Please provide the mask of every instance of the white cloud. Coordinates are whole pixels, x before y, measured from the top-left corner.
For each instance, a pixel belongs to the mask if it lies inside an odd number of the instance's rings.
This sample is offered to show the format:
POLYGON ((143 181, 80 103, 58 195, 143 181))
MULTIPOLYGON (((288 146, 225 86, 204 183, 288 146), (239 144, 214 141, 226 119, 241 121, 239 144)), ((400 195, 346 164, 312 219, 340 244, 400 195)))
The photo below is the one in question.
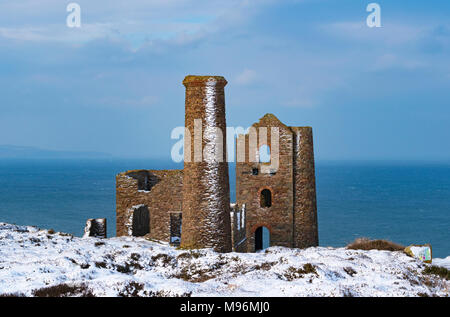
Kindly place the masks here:
POLYGON ((194 41, 211 33, 244 23, 260 8, 273 2, 273 0, 229 0, 225 1, 217 0, 204 1, 192 0, 129 0, 125 3, 121 0, 95 1, 87 0, 74 0, 81 5, 81 28, 71 29, 66 26, 66 4, 58 0, 45 0, 38 2, 34 0, 25 0, 21 1, 10 1, 0 3, 0 20, 2 24, 0 30, 0 37, 17 40, 38 42, 49 41, 67 43, 82 43, 101 38, 117 38, 125 39, 135 48, 151 41, 169 41, 173 44, 182 45, 194 41))
POLYGON ((257 74, 254 70, 248 69, 244 69, 236 78, 235 80, 237 84, 242 85, 248 85, 255 82, 257 78, 257 74))
POLYGON ((37 42, 47 42, 78 43, 83 43, 94 39, 106 37, 113 33, 113 28, 111 24, 83 24, 83 28, 70 28, 59 25, 51 25, 31 27, 28 26, 24 27, 0 27, 0 37, 15 40, 37 42))
POLYGON ((281 100, 283 106, 289 107, 302 108, 312 108, 318 106, 320 103, 320 97, 326 90, 321 84, 310 83, 307 85, 302 84, 299 88, 298 84, 291 89, 289 96, 286 96, 285 100, 281 100))
POLYGON ((321 25, 318 28, 333 36, 342 39, 354 41, 371 43, 373 45, 382 45, 386 44, 398 46, 417 41, 422 38, 425 34, 431 30, 430 26, 401 24, 385 24, 380 28, 369 28, 364 21, 355 22, 353 21, 345 21, 321 25))
POLYGON ((114 97, 102 98, 99 100, 99 104, 109 107, 124 107, 143 108, 155 106, 158 102, 160 98, 153 96, 143 96, 141 97, 129 99, 121 98, 114 97))
POLYGON ((399 56, 395 54, 391 53, 386 53, 376 58, 369 68, 370 70, 375 71, 380 71, 395 68, 399 68, 407 70, 412 70, 427 66, 425 62, 403 56, 399 56))
POLYGON ((361 71, 375 72, 396 69, 400 69, 408 71, 432 67, 437 64, 437 60, 444 60, 443 55, 450 47, 450 37, 447 35, 448 25, 440 21, 424 23, 409 23, 400 21, 395 23, 383 23, 383 27, 379 28, 368 28, 363 21, 358 22, 350 21, 331 23, 318 27, 323 33, 342 43, 343 50, 347 50, 349 55, 353 55, 354 59, 351 63, 356 66, 358 63, 361 71), (430 59, 431 54, 434 54, 433 59, 430 59), (442 56, 437 56, 440 52, 442 56))

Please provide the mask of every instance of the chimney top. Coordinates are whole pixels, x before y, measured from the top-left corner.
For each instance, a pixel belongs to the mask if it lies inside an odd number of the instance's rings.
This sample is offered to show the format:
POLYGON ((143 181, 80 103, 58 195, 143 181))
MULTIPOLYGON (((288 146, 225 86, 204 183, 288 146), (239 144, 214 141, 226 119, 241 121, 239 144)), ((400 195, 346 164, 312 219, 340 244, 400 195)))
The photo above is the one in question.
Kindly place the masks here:
POLYGON ((183 81, 183 85, 187 86, 190 85, 203 85, 207 83, 212 81, 216 83, 217 84, 222 84, 224 87, 227 83, 227 82, 225 78, 221 76, 205 76, 187 75, 183 81))

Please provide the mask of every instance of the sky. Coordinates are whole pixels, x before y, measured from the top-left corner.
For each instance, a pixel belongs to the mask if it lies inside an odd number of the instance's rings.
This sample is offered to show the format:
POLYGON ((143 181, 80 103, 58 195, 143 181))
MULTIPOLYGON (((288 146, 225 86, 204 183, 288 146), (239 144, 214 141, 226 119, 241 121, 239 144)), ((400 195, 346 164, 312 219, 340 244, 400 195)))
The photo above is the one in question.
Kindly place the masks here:
POLYGON ((31 146, 54 150, 107 152, 117 157, 169 158, 172 146, 178 141, 170 138, 172 129, 184 125, 184 87, 181 82, 186 75, 222 75, 229 81, 226 90, 227 125, 248 127, 266 113, 272 113, 289 126, 313 126, 316 158, 322 160, 450 160, 450 1, 400 0, 377 1, 381 8, 381 28, 370 28, 366 25, 368 0, 126 0, 39 0, 0 1, 0 144, 31 146), (69 28, 66 24, 67 4, 77 2, 81 9, 81 28, 69 28))

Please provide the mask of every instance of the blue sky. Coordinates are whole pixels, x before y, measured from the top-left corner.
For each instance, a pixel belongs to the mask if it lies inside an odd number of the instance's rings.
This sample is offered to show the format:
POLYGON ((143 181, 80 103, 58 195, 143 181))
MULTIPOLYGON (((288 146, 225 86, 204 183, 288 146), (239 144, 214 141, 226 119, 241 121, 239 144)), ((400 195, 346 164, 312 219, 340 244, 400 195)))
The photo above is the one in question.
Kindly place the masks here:
POLYGON ((0 144, 34 146, 56 150, 107 152, 121 157, 169 157, 171 147, 177 141, 169 139, 171 130, 184 124, 184 88, 181 83, 186 74, 204 74, 223 75, 229 82, 226 88, 227 125, 248 127, 269 111, 288 125, 308 125, 314 128, 316 158, 321 159, 373 159, 450 160, 450 1, 401 0, 377 1, 381 7, 381 28, 368 28, 366 6, 373 1, 351 0, 246 0, 210 1, 190 0, 77 0, 81 7, 82 28, 68 28, 66 6, 72 1, 52 0, 16 0, 0 2, 0 144))

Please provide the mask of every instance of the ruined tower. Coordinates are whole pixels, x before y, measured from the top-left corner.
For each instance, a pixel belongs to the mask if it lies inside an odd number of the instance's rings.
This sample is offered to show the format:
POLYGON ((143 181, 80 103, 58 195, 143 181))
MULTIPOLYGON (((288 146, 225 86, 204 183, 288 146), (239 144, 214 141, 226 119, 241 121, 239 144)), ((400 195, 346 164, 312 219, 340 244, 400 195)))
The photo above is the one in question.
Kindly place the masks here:
POLYGON ((183 182, 183 190, 181 247, 188 248, 212 248, 220 252, 231 252, 230 196, 228 168, 226 157, 226 129, 224 88, 227 82, 222 76, 187 76, 182 83, 186 88, 185 111, 185 156, 183 182))
POLYGON ((312 129, 308 127, 288 127, 271 114, 267 114, 252 126, 249 134, 239 135, 238 144, 245 144, 245 157, 237 160, 236 167, 236 201, 238 210, 242 210, 241 214, 245 214, 245 240, 241 237, 234 239, 242 241, 235 249, 241 252, 253 252, 269 246, 278 246, 304 248, 318 245, 317 213, 314 159, 312 129), (261 152, 264 147, 269 148, 270 162, 264 162, 260 160, 261 152), (254 134, 254 143, 252 147, 252 130, 254 134))

